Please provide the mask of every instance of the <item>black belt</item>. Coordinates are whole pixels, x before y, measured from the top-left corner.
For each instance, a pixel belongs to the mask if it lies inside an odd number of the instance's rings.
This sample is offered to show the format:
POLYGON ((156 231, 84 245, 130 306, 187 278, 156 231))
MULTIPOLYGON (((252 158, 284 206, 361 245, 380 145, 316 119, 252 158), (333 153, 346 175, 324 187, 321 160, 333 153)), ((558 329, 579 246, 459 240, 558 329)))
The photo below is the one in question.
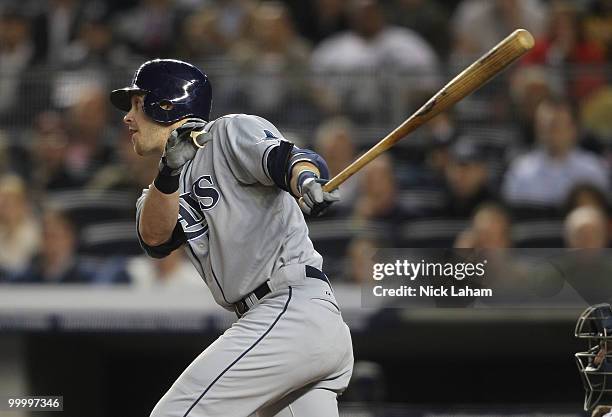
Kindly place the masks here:
MULTIPOLYGON (((250 308, 249 304, 247 303, 247 299, 254 297, 258 300, 260 300, 267 295, 272 291, 268 283, 270 281, 266 281, 258 287, 248 295, 239 301, 234 304, 234 308, 238 317, 240 317, 246 313, 250 308)), ((306 277, 312 278, 319 279, 326 282, 331 286, 329 280, 325 274, 321 271, 311 266, 307 265, 305 267, 305 273, 306 277)))

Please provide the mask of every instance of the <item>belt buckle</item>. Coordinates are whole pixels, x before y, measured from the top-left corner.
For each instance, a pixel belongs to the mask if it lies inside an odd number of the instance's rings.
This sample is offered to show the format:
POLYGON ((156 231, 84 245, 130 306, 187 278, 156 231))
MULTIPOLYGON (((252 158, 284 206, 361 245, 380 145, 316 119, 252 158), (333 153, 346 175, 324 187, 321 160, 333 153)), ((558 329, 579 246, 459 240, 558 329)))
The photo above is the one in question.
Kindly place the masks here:
POLYGON ((240 317, 245 314, 248 310, 248 307, 245 301, 244 300, 240 300, 234 304, 236 314, 240 317))

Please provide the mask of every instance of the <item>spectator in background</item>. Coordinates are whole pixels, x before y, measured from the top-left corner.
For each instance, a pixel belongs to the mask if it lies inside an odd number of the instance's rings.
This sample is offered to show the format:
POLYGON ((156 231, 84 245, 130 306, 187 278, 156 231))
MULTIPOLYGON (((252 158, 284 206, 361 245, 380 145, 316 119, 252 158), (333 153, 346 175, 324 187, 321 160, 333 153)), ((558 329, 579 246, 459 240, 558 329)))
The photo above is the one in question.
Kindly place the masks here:
POLYGON ((605 158, 609 160, 612 159, 612 149, 609 145, 612 141, 612 119, 609 114, 612 114, 612 85, 600 89, 591 95, 580 103, 580 119, 581 125, 587 134, 589 145, 595 151, 603 153, 605 158))
POLYGON ((120 132, 115 146, 118 157, 116 162, 105 166, 99 169, 87 185, 87 187, 93 190, 115 190, 128 191, 132 192, 136 195, 136 199, 140 196, 143 188, 147 188, 153 181, 158 171, 159 155, 152 155, 144 157, 140 157, 134 152, 130 131, 126 129, 120 132))
POLYGON ((571 188, 579 183, 588 183, 596 186, 606 193, 609 189, 609 172, 602 162, 593 154, 581 150, 577 148, 578 128, 570 103, 564 100, 548 99, 541 102, 537 109, 535 117, 535 131, 538 148, 514 160, 505 176, 502 190, 505 201, 514 206, 526 205, 550 207, 560 207, 566 199, 571 188))
POLYGON ((430 42, 436 51, 441 56, 446 56, 448 51, 449 43, 449 34, 447 30, 449 18, 449 14, 446 7, 443 6, 443 2, 433 0, 394 0, 390 2, 386 2, 387 13, 391 22, 397 25, 406 27, 414 30, 430 42))
POLYGON ((535 291, 543 297, 555 296, 556 305, 565 302, 568 306, 582 305, 585 301, 590 304, 598 303, 609 300, 612 295, 612 262, 604 249, 608 247, 609 241, 609 235, 607 227, 609 220, 608 216, 598 208, 591 206, 582 206, 573 210, 566 216, 563 227, 565 246, 571 250, 562 251, 559 256, 550 256, 546 258, 547 263, 542 263, 538 274, 531 274, 535 291))
POLYGON ((310 55, 310 47, 295 31, 287 8, 283 3, 270 1, 259 4, 253 11, 245 38, 229 52, 242 71, 245 84, 238 83, 241 94, 246 101, 247 108, 253 108, 265 117, 284 120, 303 119, 313 112, 304 111, 304 102, 309 91, 304 73, 308 66, 310 55), (297 113, 294 117, 290 113, 297 113))
POLYGON ((350 243, 348 247, 346 256, 347 268, 345 268, 345 272, 344 281, 357 284, 369 283, 372 282, 372 277, 375 252, 381 247, 379 243, 373 240, 366 238, 355 238, 350 243))
POLYGON ((23 101, 20 96, 23 92, 25 77, 30 66, 34 61, 34 46, 31 39, 30 28, 30 23, 25 15, 21 14, 16 10, 8 9, 0 14, 0 123, 14 123, 16 118, 22 117, 26 114, 21 107, 15 104, 23 101))
POLYGON ((457 236, 454 246, 457 250, 456 255, 460 260, 465 261, 475 256, 478 261, 486 258, 486 275, 481 284, 485 288, 493 289, 493 298, 481 298, 477 303, 494 304, 520 305, 528 301, 532 295, 527 278, 526 271, 508 249, 512 247, 511 227, 512 221, 510 214, 504 207, 497 203, 485 202, 476 208, 472 217, 468 228, 457 236))
POLYGON ((12 277, 10 281, 16 283, 35 283, 44 284, 61 283, 85 283, 90 280, 91 274, 77 258, 76 249, 76 231, 70 220, 61 212, 48 209, 42 214, 42 238, 39 252, 28 268, 12 277))
POLYGON ((548 30, 545 35, 536 39, 536 44, 532 50, 522 61, 523 65, 538 64, 544 64, 554 68, 553 74, 560 79, 567 88, 568 96, 579 101, 606 84, 605 67, 606 62, 604 49, 596 43, 585 38, 582 19, 574 2, 557 0, 552 3, 548 30))
POLYGON ((114 155, 114 149, 112 141, 113 136, 108 124, 108 95, 105 90, 94 86, 81 88, 75 104, 69 108, 67 113, 68 145, 65 160, 67 171, 83 185, 90 180, 99 168, 113 161, 114 155))
POLYGON ((25 268, 34 254, 38 250, 40 239, 39 224, 35 219, 27 191, 27 186, 19 177, 12 175, 6 175, 0 178, 0 275, 19 272, 25 268))
POLYGON ((462 66, 488 51, 491 47, 517 28, 524 28, 530 31, 537 38, 545 30, 546 9, 541 1, 537 0, 463 0, 457 7, 451 19, 452 40, 453 46, 452 58, 458 65, 462 66))
POLYGON ((197 61, 201 60, 219 58, 226 54, 232 42, 232 40, 225 37, 220 27, 219 16, 219 10, 213 5, 207 5, 193 13, 188 15, 181 26, 181 39, 177 45, 177 52, 180 57, 188 61, 197 61))
POLYGON ((507 210, 502 206, 496 203, 490 203, 486 202, 479 206, 475 211, 472 217, 470 227, 464 232, 459 235, 455 244, 455 248, 462 249, 475 249, 496 250, 508 248, 512 247, 511 230, 511 218, 507 210))
POLYGON ((591 0, 587 2, 587 13, 584 24, 585 28, 585 34, 588 39, 598 44, 606 52, 606 56, 610 59, 612 50, 612 3, 608 0, 591 0))
POLYGON ((202 280, 194 269, 193 265, 185 258, 183 250, 175 250, 171 254, 164 258, 158 259, 153 259, 143 255, 122 261, 108 264, 97 274, 96 283, 129 283, 135 287, 143 289, 195 288, 200 287, 204 284, 202 280))
MULTIPOLYGON (((447 112, 443 112, 435 117, 422 127, 424 146, 424 154, 422 159, 416 167, 410 167, 408 172, 404 173, 401 178, 403 186, 408 187, 425 187, 439 188, 443 186, 445 182, 446 171, 451 159, 451 148, 456 139, 458 134, 454 119, 451 114, 447 112)), ((405 151, 414 153, 413 149, 405 151)))
POLYGON ((188 14, 182 24, 182 40, 176 46, 179 55, 189 61, 222 58, 234 46, 244 40, 250 41, 247 34, 248 22, 257 4, 252 0, 226 0, 221 2, 207 2, 201 7, 188 14))
POLYGON ((573 250, 565 252, 562 259, 557 261, 556 268, 562 272, 562 276, 589 304, 609 300, 612 295, 612 262, 604 249, 609 247, 609 219, 606 213, 597 208, 590 206, 583 206, 575 209, 566 216, 564 227, 564 234, 566 246, 573 250))
POLYGON ((353 215, 356 222, 355 227, 364 226, 368 227, 378 236, 384 236, 386 240, 392 244, 397 244, 401 237, 401 228, 399 227, 406 216, 400 204, 399 194, 392 160, 389 154, 382 154, 363 168, 359 181, 358 195, 354 205, 353 215))
POLYGON ((566 209, 566 214, 580 207, 593 207, 598 209, 605 213, 610 213, 610 204, 606 194, 599 188, 591 184, 578 184, 572 188, 570 192, 565 205, 566 209))
POLYGON ((609 242, 608 225, 608 220, 607 215, 597 208, 589 206, 584 206, 577 208, 568 214, 565 220, 564 228, 566 244, 569 248, 578 249, 599 249, 606 248, 609 242))
MULTIPOLYGON (((468 249, 455 252, 462 258, 475 258, 481 261, 486 259, 485 279, 480 282, 483 288, 493 289, 493 297, 481 297, 475 302, 475 306, 522 307, 539 307, 551 304, 557 306, 563 305, 572 306, 583 302, 569 286, 565 285, 563 276, 559 271, 566 266, 556 260, 556 252, 550 252, 545 256, 539 256, 540 259, 531 259, 520 251, 509 250, 513 247, 512 230, 512 217, 507 208, 497 203, 487 202, 477 208, 468 229, 459 235, 455 243, 455 249, 468 249), (547 299, 554 295, 555 299, 547 299)), ((565 258, 565 254, 561 253, 561 259, 565 258)))
MULTIPOLYGON (((381 7, 376 0, 352 0, 350 14, 351 30, 337 34, 321 42, 313 52, 312 68, 319 75, 317 79, 320 83, 320 104, 325 111, 337 112, 340 107, 354 116, 366 121, 376 116, 383 117, 387 113, 388 97, 384 94, 381 86, 377 82, 378 78, 371 75, 377 72, 407 72, 418 79, 418 88, 426 88, 435 78, 438 68, 438 61, 435 53, 426 40, 410 29, 388 25, 381 7), (362 78, 354 78, 358 74, 362 78)), ((393 94, 404 94, 395 88, 393 94)))
POLYGON ((31 168, 30 179, 36 198, 41 200, 45 192, 50 191, 77 187, 81 182, 69 170, 66 164, 66 157, 68 150, 68 133, 63 118, 58 112, 46 111, 39 114, 36 118, 31 140, 30 159, 31 168))
POLYGON ((307 2, 295 0, 289 2, 294 16, 299 17, 296 21, 299 31, 310 41, 315 45, 337 33, 348 29, 347 8, 347 2, 344 0, 318 0, 307 2))
POLYGON ((450 159, 445 170, 445 203, 442 214, 446 217, 460 219, 467 219, 472 215, 476 207, 485 202, 496 199, 488 187, 489 172, 488 174, 487 155, 471 138, 464 136, 458 138, 451 148, 450 153, 450 159))
POLYGON ((82 70, 89 69, 103 72, 122 67, 128 62, 130 55, 126 47, 114 41, 112 30, 109 23, 109 19, 104 10, 99 10, 94 14, 90 13, 81 22, 79 26, 76 38, 66 47, 62 54, 62 67, 71 70, 82 70))
POLYGON ((563 90, 562 86, 554 85, 545 67, 537 65, 519 67, 512 75, 509 88, 512 102, 519 126, 520 132, 525 142, 520 145, 532 147, 534 136, 534 124, 535 114, 537 107, 542 100, 549 98, 563 90))
POLYGON ((232 44, 241 41, 245 35, 246 25, 251 14, 258 2, 254 0, 224 0, 215 2, 218 12, 218 25, 221 35, 232 44))
POLYGON ((140 0, 136 6, 129 10, 120 14, 114 26, 120 40, 125 42, 137 53, 152 58, 172 55, 175 47, 176 35, 179 31, 179 23, 177 11, 173 6, 172 0, 140 0))
POLYGON ((77 0, 50 0, 47 2, 40 2, 44 8, 40 14, 36 16, 33 22, 34 35, 37 59, 51 65, 56 65, 60 63, 64 52, 69 44, 75 39, 81 17, 83 4, 77 0))
MULTIPOLYGON (((331 179, 339 173, 356 159, 356 152, 355 145, 353 141, 354 133, 354 128, 352 124, 348 119, 341 117, 337 117, 326 120, 318 127, 315 136, 315 151, 324 158, 328 165, 331 179)), ((343 211, 353 207, 358 194, 359 179, 360 175, 356 174, 343 183, 341 187, 342 200, 330 208, 333 212, 338 211, 343 211)))

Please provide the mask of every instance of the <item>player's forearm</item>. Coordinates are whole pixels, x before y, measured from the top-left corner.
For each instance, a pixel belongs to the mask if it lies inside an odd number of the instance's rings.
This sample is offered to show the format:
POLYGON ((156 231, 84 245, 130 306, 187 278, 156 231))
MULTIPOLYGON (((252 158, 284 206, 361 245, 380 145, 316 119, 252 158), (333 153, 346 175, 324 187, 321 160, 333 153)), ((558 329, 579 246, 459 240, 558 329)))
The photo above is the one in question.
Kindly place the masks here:
POLYGON ((314 173, 318 176, 320 176, 320 172, 318 168, 314 164, 307 162, 299 162, 292 168, 291 175, 291 179, 290 184, 291 190, 294 196, 302 195, 298 191, 297 182, 300 174, 304 171, 309 171, 314 173))
POLYGON ((142 239, 148 246, 158 246, 168 241, 171 237, 177 221, 179 208, 179 195, 178 191, 171 194, 164 194, 152 186, 146 196, 144 202, 141 212, 139 222, 139 231, 142 239))

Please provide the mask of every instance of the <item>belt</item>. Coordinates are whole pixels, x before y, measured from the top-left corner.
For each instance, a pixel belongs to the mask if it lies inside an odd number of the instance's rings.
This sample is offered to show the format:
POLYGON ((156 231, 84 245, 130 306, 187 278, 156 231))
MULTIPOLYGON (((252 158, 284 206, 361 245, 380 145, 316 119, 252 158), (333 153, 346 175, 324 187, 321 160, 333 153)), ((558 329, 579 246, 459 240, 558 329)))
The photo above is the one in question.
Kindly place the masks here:
MULTIPOLYGON (((258 301, 267 295, 272 291, 269 285, 269 281, 266 281, 244 298, 234 304, 234 308, 236 313, 239 318, 243 315, 258 301)), ((306 265, 305 268, 305 273, 306 277, 318 279, 326 282, 331 287, 329 280, 323 272, 312 266, 306 265)))

